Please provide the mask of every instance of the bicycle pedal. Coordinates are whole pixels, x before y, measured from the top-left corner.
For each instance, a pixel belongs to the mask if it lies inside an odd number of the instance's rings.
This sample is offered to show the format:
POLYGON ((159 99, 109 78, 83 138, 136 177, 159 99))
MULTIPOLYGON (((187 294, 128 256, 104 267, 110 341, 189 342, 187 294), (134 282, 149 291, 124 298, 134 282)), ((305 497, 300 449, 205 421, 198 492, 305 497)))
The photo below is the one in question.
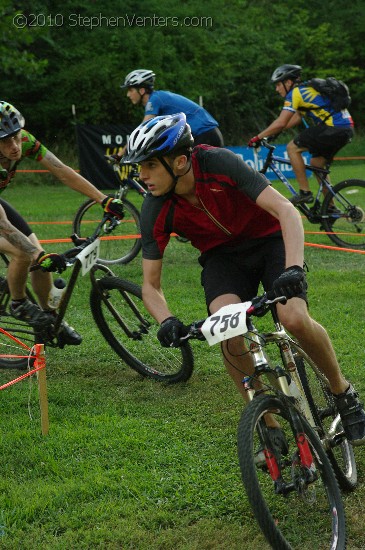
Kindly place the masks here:
POLYGON ((53 326, 54 325, 50 325, 41 329, 34 329, 34 333, 36 338, 36 342, 38 343, 47 344, 51 342, 54 337, 53 326))

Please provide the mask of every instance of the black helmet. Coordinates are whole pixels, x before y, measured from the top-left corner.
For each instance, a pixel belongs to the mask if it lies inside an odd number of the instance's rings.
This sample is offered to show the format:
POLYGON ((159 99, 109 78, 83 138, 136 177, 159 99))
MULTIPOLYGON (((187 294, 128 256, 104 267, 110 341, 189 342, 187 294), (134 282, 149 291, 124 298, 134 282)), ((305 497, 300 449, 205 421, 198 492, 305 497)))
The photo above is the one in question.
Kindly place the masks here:
POLYGON ((177 150, 184 148, 190 149, 194 143, 190 128, 186 121, 186 117, 184 113, 178 113, 172 115, 158 116, 147 120, 138 126, 132 133, 129 139, 126 153, 122 158, 121 163, 138 163, 153 157, 160 157, 171 154, 177 150))
POLYGON ((137 69, 129 73, 125 78, 124 84, 120 88, 134 87, 138 88, 140 87, 144 87, 148 88, 153 89, 154 85, 155 77, 156 76, 154 72, 150 70, 141 69, 137 69))
POLYGON ((284 81, 288 79, 295 81, 299 80, 301 75, 302 67, 298 65, 285 64, 276 68, 271 77, 271 82, 276 83, 284 81))
POLYGON ((15 107, 8 103, 4 101, 0 101, 0 140, 14 135, 20 131, 24 126, 25 122, 24 118, 21 114, 15 107))

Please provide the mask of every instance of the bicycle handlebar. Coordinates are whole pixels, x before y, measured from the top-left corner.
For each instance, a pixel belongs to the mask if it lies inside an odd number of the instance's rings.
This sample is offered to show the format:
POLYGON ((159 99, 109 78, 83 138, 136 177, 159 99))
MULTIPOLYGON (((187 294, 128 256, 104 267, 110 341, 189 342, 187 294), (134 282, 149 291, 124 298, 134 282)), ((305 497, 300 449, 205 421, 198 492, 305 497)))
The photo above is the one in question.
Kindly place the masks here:
MULTIPOLYGON (((117 226, 119 222, 117 218, 107 213, 105 213, 102 219, 99 223, 91 236, 86 238, 81 238, 76 234, 71 235, 71 239, 75 246, 61 254, 68 260, 68 266, 72 265, 76 260, 79 253, 98 238, 104 225, 109 222, 108 226, 103 228, 105 233, 111 233, 116 226, 117 226)), ((30 271, 35 271, 42 268, 37 264, 30 266, 30 271)))
MULTIPOLYGON (((265 293, 260 296, 257 296, 252 299, 252 304, 245 313, 247 318, 254 316, 261 317, 267 314, 276 303, 280 303, 284 304, 287 302, 287 298, 283 296, 276 297, 272 291, 265 293)), ((205 319, 197 321, 195 321, 188 326, 188 332, 186 336, 180 338, 180 342, 183 343, 190 339, 205 340, 205 338, 201 330, 201 328, 205 321, 205 319)))

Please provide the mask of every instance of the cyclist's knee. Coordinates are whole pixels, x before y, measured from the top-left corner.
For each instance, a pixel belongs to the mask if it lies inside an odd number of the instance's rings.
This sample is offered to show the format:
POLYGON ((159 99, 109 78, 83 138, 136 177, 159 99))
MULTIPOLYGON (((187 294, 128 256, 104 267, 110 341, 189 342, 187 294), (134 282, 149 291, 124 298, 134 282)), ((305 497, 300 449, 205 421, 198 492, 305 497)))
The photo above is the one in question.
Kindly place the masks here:
POLYGON ((316 156, 318 157, 311 157, 310 161, 310 165, 316 167, 321 168, 325 168, 328 163, 328 162, 325 158, 321 156, 316 156))
POLYGON ((304 151, 308 150, 307 149, 303 147, 299 147, 292 139, 287 145, 287 152, 290 158, 293 155, 300 154, 304 151))
POLYGON ((19 267, 29 267, 31 264, 33 260, 33 254, 31 253, 27 253, 22 250, 18 249, 14 249, 11 253, 9 253, 10 258, 10 262, 14 265, 16 265, 19 267))
POLYGON ((229 355, 236 357, 241 356, 244 349, 245 350, 246 348, 243 336, 237 336, 235 337, 229 339, 229 340, 222 342, 222 352, 224 356, 229 355))
POLYGON ((298 147, 294 142, 292 139, 287 145, 287 151, 289 155, 293 153, 297 152, 298 148, 298 147))
POLYGON ((311 323, 311 319, 308 313, 307 308, 305 301, 299 298, 294 298, 289 300, 285 306, 278 307, 279 318, 284 327, 292 334, 296 337, 306 331, 311 323))

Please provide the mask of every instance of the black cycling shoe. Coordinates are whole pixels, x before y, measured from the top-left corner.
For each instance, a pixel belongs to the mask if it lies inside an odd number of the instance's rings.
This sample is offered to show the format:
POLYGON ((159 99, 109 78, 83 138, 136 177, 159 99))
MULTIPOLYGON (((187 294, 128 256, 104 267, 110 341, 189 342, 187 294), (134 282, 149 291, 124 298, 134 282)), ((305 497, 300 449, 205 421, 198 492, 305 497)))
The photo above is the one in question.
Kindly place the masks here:
POLYGON ((58 344, 61 349, 66 345, 80 345, 82 342, 82 336, 72 327, 66 322, 62 321, 59 333, 58 334, 58 344))
MULTIPOLYGON (((282 456, 287 456, 289 451, 288 444, 284 433, 281 428, 269 427, 267 428, 271 444, 271 448, 278 463, 281 460, 282 456)), ((266 461, 265 457, 264 448, 260 448, 255 454, 254 460, 257 467, 262 468, 266 468, 266 461)))
POLYGON ((365 412, 362 404, 358 398, 358 394, 351 384, 345 393, 334 395, 337 407, 341 417, 342 423, 347 440, 354 446, 365 444, 365 412))
POLYGON ((38 305, 31 302, 30 300, 26 299, 25 301, 20 303, 17 307, 14 307, 12 303, 10 306, 10 312, 13 317, 21 321, 25 322, 31 326, 37 329, 42 329, 47 327, 51 325, 52 321, 48 313, 42 310, 38 305))
POLYGON ((299 190, 299 195, 295 195, 288 200, 294 205, 309 203, 313 202, 315 200, 311 191, 305 191, 299 190))

